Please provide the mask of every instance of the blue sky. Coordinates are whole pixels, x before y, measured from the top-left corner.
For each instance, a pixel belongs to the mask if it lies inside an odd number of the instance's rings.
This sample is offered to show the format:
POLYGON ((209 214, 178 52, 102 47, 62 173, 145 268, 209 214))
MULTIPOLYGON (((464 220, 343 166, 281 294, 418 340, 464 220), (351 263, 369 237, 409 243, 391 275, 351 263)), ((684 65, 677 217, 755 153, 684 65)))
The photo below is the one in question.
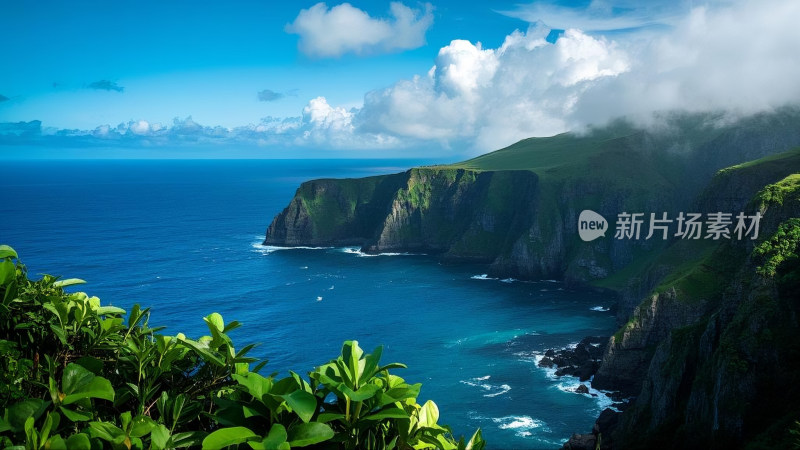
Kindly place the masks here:
POLYGON ((798 100, 798 34, 790 18, 799 16, 795 0, 735 1, 658 1, 606 0, 521 3, 517 1, 468 3, 436 0, 429 2, 265 2, 151 1, 102 3, 83 1, 6 2, 3 6, 3 68, 0 72, 0 157, 17 155, 29 146, 103 149, 132 148, 164 149, 195 146, 223 158, 231 147, 251 149, 243 153, 258 156, 364 156, 471 155, 501 147, 524 137, 549 135, 603 122, 620 115, 639 116, 670 109, 727 109, 740 112, 758 111, 798 100))

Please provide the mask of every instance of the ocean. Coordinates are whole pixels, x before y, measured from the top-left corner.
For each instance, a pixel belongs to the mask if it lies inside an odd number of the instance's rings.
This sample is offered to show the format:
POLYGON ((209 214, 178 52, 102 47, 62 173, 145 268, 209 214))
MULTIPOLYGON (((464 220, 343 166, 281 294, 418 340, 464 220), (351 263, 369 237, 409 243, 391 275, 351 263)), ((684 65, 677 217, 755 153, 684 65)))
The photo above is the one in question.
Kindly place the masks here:
POLYGON ((409 368, 393 371, 411 383, 422 382, 420 401, 434 399, 441 412, 440 422, 451 426, 456 435, 469 435, 480 426, 490 449, 556 449, 574 432, 588 432, 600 411, 611 403, 601 392, 597 397, 573 393, 578 379, 560 378, 535 364, 545 349, 567 347, 590 335, 611 335, 615 329, 610 298, 590 291, 571 290, 552 280, 526 281, 490 279, 485 265, 442 265, 432 256, 400 254, 365 256, 355 248, 285 249, 261 246, 267 225, 288 204, 300 182, 319 177, 355 177, 399 172, 421 162, 403 160, 52 160, 48 161, 4 161, 0 187, 0 242, 15 247, 33 278, 43 273, 85 279, 82 289, 106 303, 127 308, 136 303, 152 307, 151 324, 168 326, 166 333, 182 332, 195 338, 207 333, 202 317, 214 311, 244 324, 231 335, 239 348, 253 342, 261 343, 250 355, 270 360, 262 373, 295 371, 303 374, 337 356, 344 340, 356 339, 367 352, 383 344, 383 362, 403 362, 409 368))

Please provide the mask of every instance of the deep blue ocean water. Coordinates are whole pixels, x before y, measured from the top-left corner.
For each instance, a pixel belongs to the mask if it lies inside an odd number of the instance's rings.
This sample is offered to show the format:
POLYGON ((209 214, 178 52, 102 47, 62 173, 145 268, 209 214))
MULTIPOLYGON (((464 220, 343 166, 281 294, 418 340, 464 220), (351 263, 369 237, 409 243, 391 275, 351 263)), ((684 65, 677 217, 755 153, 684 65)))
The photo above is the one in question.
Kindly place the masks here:
POLYGON ((557 448, 574 432, 588 432, 607 399, 569 392, 579 383, 572 378, 557 379, 552 372, 535 367, 536 356, 549 347, 566 347, 589 335, 610 335, 614 330, 611 300, 593 292, 565 290, 558 282, 480 279, 487 267, 478 265, 443 265, 425 255, 363 256, 354 249, 277 249, 260 246, 267 224, 288 203, 301 181, 323 177, 352 177, 399 172, 419 163, 412 161, 301 160, 129 161, 4 161, 0 187, 0 241, 17 249, 32 276, 43 273, 86 279, 80 288, 108 303, 128 308, 135 303, 153 307, 151 323, 168 326, 167 333, 183 332, 196 338, 207 332, 202 317, 214 311, 244 324, 232 334, 238 346, 260 341, 253 355, 270 359, 264 372, 295 370, 303 374, 337 355, 344 340, 356 338, 367 351, 384 344, 383 361, 407 363, 409 369, 394 371, 411 383, 423 382, 420 402, 432 398, 441 410, 441 422, 451 425, 456 433, 468 435, 481 426, 491 449, 524 449, 557 448))

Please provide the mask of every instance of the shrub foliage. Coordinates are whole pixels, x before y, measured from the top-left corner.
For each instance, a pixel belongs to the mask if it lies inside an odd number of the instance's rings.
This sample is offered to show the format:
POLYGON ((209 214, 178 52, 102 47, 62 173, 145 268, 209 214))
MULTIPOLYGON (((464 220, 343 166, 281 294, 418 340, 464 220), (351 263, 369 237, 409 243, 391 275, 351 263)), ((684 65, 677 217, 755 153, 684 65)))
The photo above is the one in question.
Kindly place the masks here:
POLYGON ((381 365, 381 347, 366 355, 355 340, 345 342, 339 357, 312 370, 306 379, 294 372, 284 378, 259 374, 265 363, 248 356, 254 345, 236 349, 228 333, 241 325, 235 321, 227 323, 215 312, 204 318, 210 334, 193 340, 181 333, 171 336, 149 323, 149 309, 135 305, 129 311, 101 304, 100 300, 82 292, 68 293, 63 288, 84 283, 78 279, 61 279, 48 275, 32 281, 11 246, 0 247, 0 448, 33 450, 48 449, 92 450, 107 449, 244 448, 269 450, 308 449, 411 449, 480 450, 485 444, 478 429, 469 441, 456 440, 448 427, 438 424, 439 411, 433 402, 416 403, 421 384, 409 384, 389 371, 406 367, 398 363, 381 365))

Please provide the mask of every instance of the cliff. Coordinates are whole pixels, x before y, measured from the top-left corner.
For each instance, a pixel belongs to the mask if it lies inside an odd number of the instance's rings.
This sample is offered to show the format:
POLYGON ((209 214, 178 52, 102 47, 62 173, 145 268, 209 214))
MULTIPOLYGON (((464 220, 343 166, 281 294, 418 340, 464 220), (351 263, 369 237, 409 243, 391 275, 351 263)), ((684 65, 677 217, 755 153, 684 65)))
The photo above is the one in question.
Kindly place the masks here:
POLYGON ((302 184, 286 209, 275 217, 267 231, 264 244, 280 246, 335 246, 356 245, 371 253, 404 251, 434 254, 446 259, 489 263, 489 272, 498 276, 531 279, 553 278, 576 284, 592 283, 621 293, 620 322, 624 322, 637 303, 674 266, 651 267, 650 258, 668 246, 662 239, 613 240, 613 221, 620 212, 668 212, 671 216, 690 209, 718 169, 780 152, 800 144, 800 109, 788 109, 726 123, 720 115, 667 115, 661 125, 644 130, 621 121, 580 135, 569 133, 548 138, 530 138, 506 148, 459 164, 411 169, 404 173, 359 179, 309 181, 302 184), (577 217, 583 209, 592 209, 608 219, 612 228, 605 237, 586 244, 578 238, 577 217))
POLYGON ((670 273, 638 306, 627 323, 610 340, 600 368, 593 381, 594 388, 619 390, 636 399, 620 418, 617 428, 602 439, 608 448, 768 448, 790 448, 792 439, 788 431, 794 420, 800 419, 800 341, 796 340, 800 328, 799 313, 800 261, 797 256, 800 231, 800 150, 719 171, 700 201, 713 210, 722 205, 754 208, 763 214, 758 240, 730 241, 718 245, 702 256, 685 261, 683 267, 670 273))

